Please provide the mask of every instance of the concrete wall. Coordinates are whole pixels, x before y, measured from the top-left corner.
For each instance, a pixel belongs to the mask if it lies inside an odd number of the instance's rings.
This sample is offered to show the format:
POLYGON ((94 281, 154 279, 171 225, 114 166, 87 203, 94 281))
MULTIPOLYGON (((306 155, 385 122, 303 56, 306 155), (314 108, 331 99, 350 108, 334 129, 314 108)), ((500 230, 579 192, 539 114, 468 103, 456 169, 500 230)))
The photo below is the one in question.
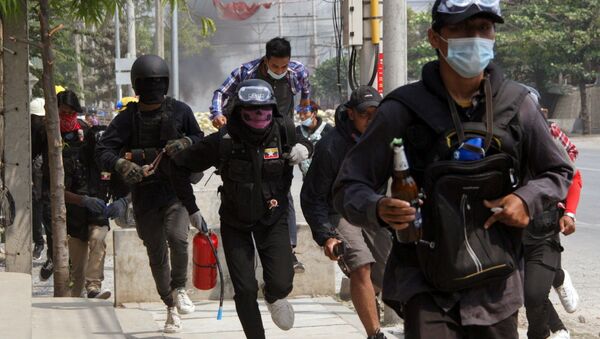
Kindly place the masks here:
MULTIPOLYGON (((579 91, 577 87, 572 87, 568 94, 561 96, 557 102, 553 114, 553 121, 557 122, 561 128, 568 133, 574 132, 577 133, 581 133, 581 125, 577 123, 580 113, 581 104, 579 91)), ((587 87, 587 102, 588 110, 590 114, 592 123, 592 132, 596 133, 600 132, 600 86, 593 86, 591 85, 587 87)))
MULTIPOLYGON (((129 229, 113 228, 115 301, 116 305, 129 302, 152 302, 160 300, 151 275, 145 248, 138 237, 135 229, 129 229)), ((290 296, 302 296, 328 295, 333 296, 335 292, 335 282, 334 263, 324 256, 321 249, 313 242, 309 227, 305 224, 298 224, 298 245, 296 252, 299 260, 305 264, 306 269, 305 273, 295 275, 294 288, 290 296)), ((194 288, 192 284, 192 240, 196 230, 190 230, 189 246, 190 259, 188 263, 188 289, 192 300, 197 301, 209 299, 218 299, 220 288, 219 282, 214 289, 207 291, 201 291, 194 288)), ((230 300, 233 296, 233 291, 222 249, 220 246, 219 257, 224 268, 225 290, 225 297, 230 300)), ((257 276, 259 284, 262 280, 262 268, 258 259, 257 276)), ((211 209, 201 209, 211 224, 215 224, 210 220, 215 217, 204 212, 211 209)), ((207 206, 215 202, 208 199, 200 199, 207 206)), ((220 229, 215 230, 220 239, 220 229)))

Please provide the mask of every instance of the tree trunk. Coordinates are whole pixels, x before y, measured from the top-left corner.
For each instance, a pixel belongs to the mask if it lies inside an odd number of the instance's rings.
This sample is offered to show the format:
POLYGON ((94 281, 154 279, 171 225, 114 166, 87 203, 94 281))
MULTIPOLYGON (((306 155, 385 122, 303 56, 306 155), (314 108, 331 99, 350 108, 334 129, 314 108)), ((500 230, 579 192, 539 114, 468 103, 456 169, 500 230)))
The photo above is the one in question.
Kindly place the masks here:
POLYGON ((64 197, 64 173, 62 155, 62 140, 59 128, 59 117, 53 75, 53 67, 54 59, 52 47, 52 39, 48 20, 49 16, 49 9, 48 0, 39 0, 40 6, 39 18, 40 22, 40 30, 42 41, 42 55, 43 67, 42 82, 45 100, 46 120, 50 176, 51 204, 53 237, 54 287, 54 296, 59 297, 69 296, 68 248, 66 226, 66 211, 64 197))
POLYGON ((583 134, 591 134, 591 118, 587 106, 587 100, 586 83, 583 78, 579 80, 578 86, 580 93, 580 104, 581 102, 580 111, 580 118, 583 124, 583 134))
POLYGON ((80 101, 81 105, 85 106, 85 92, 84 83, 82 62, 81 51, 81 41, 82 43, 81 33, 83 30, 83 24, 80 22, 76 22, 75 26, 78 32, 73 35, 75 52, 76 66, 77 81, 79 89, 80 97, 80 101))
MULTIPOLYGON (((0 159, 3 159, 4 145, 4 80, 4 76, 3 57, 0 57, 0 155, 0 159)), ((4 42, 3 41, 3 27, 4 21, 1 15, 0 17, 0 51, 3 51, 4 42)), ((3 54, 0 52, 0 56, 3 54)))

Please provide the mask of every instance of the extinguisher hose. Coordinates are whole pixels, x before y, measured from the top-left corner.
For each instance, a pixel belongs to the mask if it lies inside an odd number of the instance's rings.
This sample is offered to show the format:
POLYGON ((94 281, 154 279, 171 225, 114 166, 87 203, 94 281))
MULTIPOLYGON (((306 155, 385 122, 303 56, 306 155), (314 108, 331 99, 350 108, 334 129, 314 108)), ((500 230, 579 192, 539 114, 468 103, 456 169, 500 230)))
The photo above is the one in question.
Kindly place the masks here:
POLYGON ((209 236, 210 234, 210 233, 206 235, 209 244, 215 257, 218 270, 219 274, 220 284, 220 292, 219 307, 217 316, 217 320, 222 320, 223 305, 224 297, 224 281, 222 268, 218 255, 217 250, 214 246, 209 236))

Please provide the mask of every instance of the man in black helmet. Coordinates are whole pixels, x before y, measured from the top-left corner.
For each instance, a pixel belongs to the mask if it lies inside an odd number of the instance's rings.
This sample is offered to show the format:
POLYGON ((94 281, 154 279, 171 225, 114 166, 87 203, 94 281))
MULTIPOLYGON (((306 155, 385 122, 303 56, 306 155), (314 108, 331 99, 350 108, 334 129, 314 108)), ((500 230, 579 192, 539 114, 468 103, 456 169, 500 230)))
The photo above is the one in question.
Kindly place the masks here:
POLYGON ((184 314, 193 312, 195 308, 187 295, 185 288, 187 278, 189 218, 183 206, 178 200, 169 182, 167 174, 168 164, 163 158, 168 158, 202 139, 203 135, 189 106, 182 102, 166 96, 169 84, 169 70, 165 61, 156 55, 144 55, 136 59, 131 70, 131 82, 140 102, 131 102, 112 120, 103 137, 97 144, 96 158, 103 168, 114 169, 131 188, 134 213, 138 234, 147 250, 151 269, 159 295, 167 307, 168 313, 164 331, 169 333, 177 332, 182 328, 179 313, 184 314))
POLYGON ((237 312, 247 338, 259 339, 265 336, 257 300, 258 285, 255 277, 254 254, 257 250, 263 266, 264 292, 266 303, 275 324, 283 330, 288 330, 293 326, 294 318, 293 308, 285 298, 291 292, 294 274, 287 224, 288 202, 287 195, 290 189, 293 167, 308 157, 312 147, 310 141, 296 134, 291 120, 279 114, 271 86, 263 80, 254 79, 244 81, 239 85, 228 124, 223 128, 175 156, 171 173, 171 177, 179 198, 187 209, 193 224, 201 224, 202 220, 190 185, 184 178, 191 172, 203 171, 213 166, 217 168, 223 181, 223 186, 219 188, 222 202, 220 209, 221 231, 224 251, 235 294, 234 298, 237 312))
POLYGON ((422 231, 411 243, 396 235, 383 280, 383 300, 404 317, 405 338, 517 338, 517 311, 523 304, 522 255, 521 233, 532 218, 541 212, 546 204, 554 204, 565 196, 573 169, 563 158, 547 130, 547 126, 527 90, 519 84, 504 78, 501 70, 491 62, 496 34, 495 25, 503 22, 499 0, 437 0, 432 7, 432 26, 428 32, 429 43, 438 52, 438 59, 423 66, 421 81, 398 88, 384 98, 373 121, 354 148, 350 150, 334 184, 334 207, 353 224, 389 228, 403 233, 409 226, 422 231), (424 192, 423 205, 379 194, 376 190, 391 177, 394 168, 402 174, 408 172, 424 192), (403 149, 389 145, 395 138, 402 138, 403 149), (393 152, 398 153, 394 167, 393 152))

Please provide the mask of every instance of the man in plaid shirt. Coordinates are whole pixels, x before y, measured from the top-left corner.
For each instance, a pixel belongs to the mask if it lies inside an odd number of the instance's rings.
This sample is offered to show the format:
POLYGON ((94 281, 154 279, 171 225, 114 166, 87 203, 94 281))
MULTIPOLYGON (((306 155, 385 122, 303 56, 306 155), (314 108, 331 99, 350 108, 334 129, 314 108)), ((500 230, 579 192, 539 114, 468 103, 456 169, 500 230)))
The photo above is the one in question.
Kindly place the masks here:
POLYGON ((279 111, 285 116, 293 117, 294 97, 297 93, 301 93, 301 106, 308 106, 310 97, 309 72, 302 63, 291 60, 291 47, 289 41, 283 38, 276 37, 266 43, 266 55, 261 58, 245 63, 232 71, 230 75, 214 93, 210 109, 213 126, 220 128, 227 123, 227 106, 231 97, 236 91, 238 84, 245 80, 256 78, 267 81, 273 88, 279 111))

